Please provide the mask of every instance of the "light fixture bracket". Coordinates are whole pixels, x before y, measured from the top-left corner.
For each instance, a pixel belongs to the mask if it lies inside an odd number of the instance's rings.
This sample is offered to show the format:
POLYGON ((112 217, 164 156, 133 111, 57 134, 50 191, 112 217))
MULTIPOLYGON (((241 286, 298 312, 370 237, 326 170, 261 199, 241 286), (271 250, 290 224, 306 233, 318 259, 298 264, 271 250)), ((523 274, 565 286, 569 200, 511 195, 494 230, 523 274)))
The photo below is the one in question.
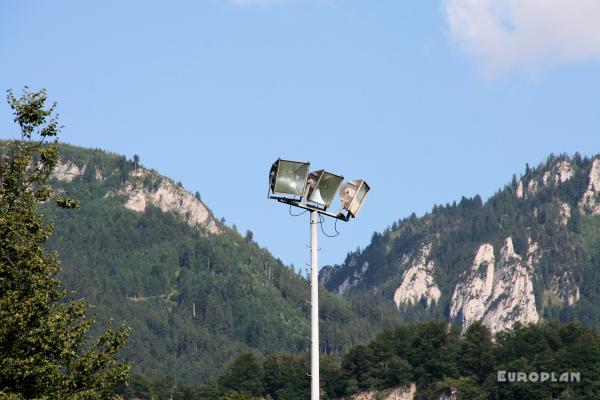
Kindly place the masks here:
POLYGON ((286 204, 310 211, 315 211, 322 215, 326 216, 347 222, 349 221, 350 217, 349 213, 345 215, 341 212, 337 214, 337 215, 326 211, 326 210, 315 205, 303 203, 290 198, 284 197, 275 196, 271 195, 269 199, 277 200, 278 202, 286 204))

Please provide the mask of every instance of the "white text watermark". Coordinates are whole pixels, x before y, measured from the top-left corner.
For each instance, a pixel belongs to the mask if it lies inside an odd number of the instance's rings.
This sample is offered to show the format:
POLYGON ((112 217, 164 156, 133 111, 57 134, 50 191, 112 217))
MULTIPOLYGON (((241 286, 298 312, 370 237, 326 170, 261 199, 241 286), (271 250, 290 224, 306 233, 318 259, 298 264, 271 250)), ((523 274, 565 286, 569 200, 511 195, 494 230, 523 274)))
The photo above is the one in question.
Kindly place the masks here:
POLYGON ((546 382, 550 382, 571 383, 580 382, 581 378, 580 372, 564 372, 560 373, 552 372, 533 372, 511 371, 499 370, 497 373, 497 382, 507 382, 511 383, 516 382, 525 382, 529 383, 546 382))

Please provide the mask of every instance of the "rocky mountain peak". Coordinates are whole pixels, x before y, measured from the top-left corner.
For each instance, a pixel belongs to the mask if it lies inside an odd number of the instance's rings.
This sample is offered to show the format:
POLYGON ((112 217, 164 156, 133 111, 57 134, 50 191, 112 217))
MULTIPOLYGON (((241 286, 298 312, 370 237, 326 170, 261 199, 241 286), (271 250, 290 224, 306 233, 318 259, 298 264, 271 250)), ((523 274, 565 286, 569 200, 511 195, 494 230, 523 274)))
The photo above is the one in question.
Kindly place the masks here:
MULTIPOLYGON (((493 333, 510 327, 517 321, 526 323, 539 321, 539 317, 535 304, 532 272, 527 264, 522 262, 522 257, 515 253, 511 237, 507 237, 500 251, 500 256, 496 263, 493 254, 493 248, 491 244, 487 243, 480 246, 474 258, 473 264, 469 272, 465 273, 455 288, 451 302, 450 319, 467 328, 473 321, 482 321, 493 333)), ((536 245, 531 244, 530 249, 536 250, 536 245)))

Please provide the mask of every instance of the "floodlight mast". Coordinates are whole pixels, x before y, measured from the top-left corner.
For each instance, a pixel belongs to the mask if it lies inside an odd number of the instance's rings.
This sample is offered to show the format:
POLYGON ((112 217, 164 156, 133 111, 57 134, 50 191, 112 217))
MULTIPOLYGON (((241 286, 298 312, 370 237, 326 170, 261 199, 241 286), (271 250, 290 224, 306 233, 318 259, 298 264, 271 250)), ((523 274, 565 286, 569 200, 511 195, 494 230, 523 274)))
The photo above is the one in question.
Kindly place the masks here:
POLYGON ((311 258, 311 400, 320 400, 320 394, 319 361, 319 328, 318 279, 318 252, 317 239, 318 231, 317 227, 319 217, 318 212, 313 210, 310 214, 311 246, 310 244, 311 258))
MULTIPOLYGON (((303 201, 304 195, 299 195, 297 189, 299 184, 304 184, 304 194, 308 193, 309 186, 308 179, 308 171, 309 163, 303 163, 278 159, 271 168, 269 180, 269 191, 268 198, 279 202, 310 211, 310 232, 311 240, 310 244, 311 260, 311 375, 311 400, 320 400, 319 357, 319 326, 318 271, 318 227, 320 214, 347 222, 351 218, 356 216, 349 208, 350 201, 343 199, 342 206, 338 214, 327 212, 328 203, 320 207, 316 205, 303 201), (277 182, 280 178, 290 187, 296 188, 278 192, 291 197, 276 195, 277 182), (289 185, 290 181, 295 181, 293 185, 289 185), (346 215, 341 211, 347 210, 346 215)), ((337 183, 336 192, 343 177, 339 176, 339 182, 337 183)), ((360 202, 360 206, 366 196, 366 192, 360 202)), ((351 200, 355 197, 353 193, 351 200)))
POLYGON ((324 210, 289 199, 273 196, 269 197, 282 203, 301 208, 310 211, 310 238, 311 268, 311 297, 310 301, 311 307, 311 371, 310 375, 311 379, 311 400, 320 400, 320 365, 319 355, 320 351, 319 346, 320 341, 319 336, 319 307, 318 284, 318 234, 319 214, 321 214, 347 222, 350 217, 341 213, 335 215, 324 210))

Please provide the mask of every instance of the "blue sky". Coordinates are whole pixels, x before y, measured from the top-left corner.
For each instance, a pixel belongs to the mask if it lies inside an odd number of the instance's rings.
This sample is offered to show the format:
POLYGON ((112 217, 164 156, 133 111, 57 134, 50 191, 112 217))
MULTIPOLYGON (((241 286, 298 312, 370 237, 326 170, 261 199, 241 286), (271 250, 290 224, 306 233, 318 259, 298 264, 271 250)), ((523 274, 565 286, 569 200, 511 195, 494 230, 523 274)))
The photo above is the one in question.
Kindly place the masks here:
MULTIPOLYGON (((535 165, 551 153, 600 153, 600 27, 600 9, 596 0, 549 0, 541 8, 536 0, 347 1, 335 0, 208 0, 167 2, 131 1, 2 1, 0 5, 0 88, 18 90, 24 85, 47 89, 51 98, 57 100, 65 128, 61 137, 64 142, 122 153, 130 157, 139 153, 143 164, 180 181, 192 192, 198 190, 216 215, 241 230, 252 229, 256 240, 286 262, 301 266, 308 260, 308 215, 292 218, 285 207, 266 199, 268 168, 277 157, 310 161, 314 169, 325 168, 351 179, 365 177, 373 189, 358 219, 339 225, 340 237, 320 237, 321 264, 341 263, 348 251, 368 244, 374 231, 380 231, 399 218, 428 211, 433 205, 480 193, 485 198, 523 171, 525 163, 535 165)), ((0 138, 16 136, 8 105, 0 108, 0 138)), ((333 233, 332 221, 323 228, 333 233)))

